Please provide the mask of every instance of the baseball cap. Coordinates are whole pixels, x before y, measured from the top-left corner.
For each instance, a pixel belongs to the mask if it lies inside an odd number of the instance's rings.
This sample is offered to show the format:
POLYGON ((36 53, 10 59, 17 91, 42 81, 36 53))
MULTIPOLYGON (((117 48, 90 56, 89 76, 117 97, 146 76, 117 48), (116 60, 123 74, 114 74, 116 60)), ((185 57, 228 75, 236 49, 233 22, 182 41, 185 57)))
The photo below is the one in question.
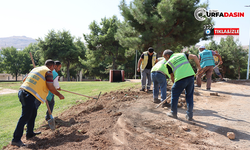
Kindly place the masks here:
POLYGON ((148 50, 151 54, 154 50, 152 47, 149 47, 148 50))
POLYGON ((206 47, 202 45, 198 48, 204 48, 206 47))

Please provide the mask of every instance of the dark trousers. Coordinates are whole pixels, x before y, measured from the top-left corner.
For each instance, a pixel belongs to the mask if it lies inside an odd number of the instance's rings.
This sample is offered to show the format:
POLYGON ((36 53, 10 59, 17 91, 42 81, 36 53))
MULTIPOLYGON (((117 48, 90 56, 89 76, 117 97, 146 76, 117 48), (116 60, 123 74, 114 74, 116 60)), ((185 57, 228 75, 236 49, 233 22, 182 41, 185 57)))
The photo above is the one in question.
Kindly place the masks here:
POLYGON ((37 114, 37 110, 35 106, 35 102, 36 98, 33 95, 26 91, 22 89, 20 89, 18 93, 19 101, 21 102, 22 106, 22 113, 19 119, 16 127, 14 132, 12 141, 18 142, 19 141, 20 141, 23 134, 23 132, 25 124, 27 124, 27 129, 26 134, 33 134, 33 130, 35 125, 35 121, 37 114))

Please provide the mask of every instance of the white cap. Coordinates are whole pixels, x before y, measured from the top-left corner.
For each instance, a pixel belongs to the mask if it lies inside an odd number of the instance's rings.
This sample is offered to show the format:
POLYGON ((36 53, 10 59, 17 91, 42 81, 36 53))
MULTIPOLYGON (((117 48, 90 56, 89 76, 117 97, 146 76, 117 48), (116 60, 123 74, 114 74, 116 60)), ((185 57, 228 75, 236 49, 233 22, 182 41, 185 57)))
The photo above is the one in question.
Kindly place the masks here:
POLYGON ((204 48, 206 47, 202 45, 198 48, 204 48))

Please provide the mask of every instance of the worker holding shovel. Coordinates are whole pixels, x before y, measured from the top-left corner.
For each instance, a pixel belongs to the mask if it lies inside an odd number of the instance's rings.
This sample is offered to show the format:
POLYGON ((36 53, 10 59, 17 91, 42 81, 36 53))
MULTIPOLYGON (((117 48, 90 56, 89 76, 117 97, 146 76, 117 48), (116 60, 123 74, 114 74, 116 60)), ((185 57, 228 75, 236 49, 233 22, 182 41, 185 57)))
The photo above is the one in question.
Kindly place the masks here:
POLYGON ((205 47, 206 46, 200 46, 199 49, 200 53, 199 51, 199 55, 200 65, 202 69, 203 67, 203 73, 199 74, 197 77, 197 85, 194 87, 201 87, 201 78, 204 72, 205 74, 206 72, 207 82, 207 90, 210 90, 211 88, 211 83, 212 79, 211 79, 213 71, 213 66, 214 68, 215 64, 213 56, 217 56, 218 57, 220 61, 219 64, 221 65, 223 62, 221 56, 217 53, 213 52, 215 51, 206 50, 205 47))
MULTIPOLYGON (((61 67, 61 62, 59 61, 55 61, 54 70, 52 71, 53 77, 53 83, 54 87, 58 90, 60 90, 59 82, 58 81, 59 77, 57 72, 60 71, 61 67)), ((54 105, 55 103, 54 98, 54 94, 49 91, 49 93, 46 99, 47 99, 51 113, 53 112, 54 105)), ((47 122, 50 118, 51 120, 50 115, 48 110, 46 113, 46 117, 45 118, 47 122)), ((35 101, 36 105, 37 110, 40 105, 42 103, 38 100, 35 101)))
POLYGON ((195 62, 197 67, 197 71, 198 73, 201 68, 197 56, 192 54, 178 53, 174 53, 170 50, 165 50, 163 53, 164 58, 167 60, 166 65, 167 70, 168 68, 168 73, 170 74, 172 82, 174 83, 172 87, 171 94, 171 112, 166 114, 168 115, 168 116, 173 118, 177 118, 177 106, 179 97, 183 90, 185 89, 185 93, 187 106, 186 117, 187 120, 192 120, 193 118, 193 103, 194 83, 194 76, 195 74, 189 62, 190 59, 193 59, 195 62))
POLYGON ((22 106, 22 113, 20 117, 14 132, 13 137, 11 144, 12 145, 20 147, 26 145, 21 141, 21 137, 22 137, 25 124, 27 124, 26 137, 26 138, 30 138, 36 136, 36 135, 41 133, 42 132, 34 133, 34 131, 35 119, 37 114, 37 110, 35 104, 35 100, 38 99, 43 104, 46 100, 46 95, 47 97, 49 91, 56 95, 61 99, 64 99, 64 96, 58 92, 55 88, 53 84, 53 76, 52 71, 54 68, 54 61, 52 60, 46 60, 45 65, 46 66, 37 67, 31 70, 27 77, 22 84, 18 93, 19 101, 21 102, 22 106))

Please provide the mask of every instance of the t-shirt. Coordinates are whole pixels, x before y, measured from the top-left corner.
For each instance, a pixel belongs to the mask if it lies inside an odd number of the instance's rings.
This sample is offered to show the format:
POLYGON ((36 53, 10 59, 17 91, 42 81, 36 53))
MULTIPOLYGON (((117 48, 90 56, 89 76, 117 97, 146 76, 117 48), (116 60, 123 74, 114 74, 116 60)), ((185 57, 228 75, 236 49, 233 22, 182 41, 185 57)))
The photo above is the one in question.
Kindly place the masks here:
MULTIPOLYGON (((145 68, 146 69, 152 69, 152 58, 154 54, 151 55, 151 57, 148 53, 148 62, 145 68)), ((144 59, 144 54, 142 54, 141 57, 141 59, 144 59)), ((157 55, 156 58, 157 60, 157 55)))

